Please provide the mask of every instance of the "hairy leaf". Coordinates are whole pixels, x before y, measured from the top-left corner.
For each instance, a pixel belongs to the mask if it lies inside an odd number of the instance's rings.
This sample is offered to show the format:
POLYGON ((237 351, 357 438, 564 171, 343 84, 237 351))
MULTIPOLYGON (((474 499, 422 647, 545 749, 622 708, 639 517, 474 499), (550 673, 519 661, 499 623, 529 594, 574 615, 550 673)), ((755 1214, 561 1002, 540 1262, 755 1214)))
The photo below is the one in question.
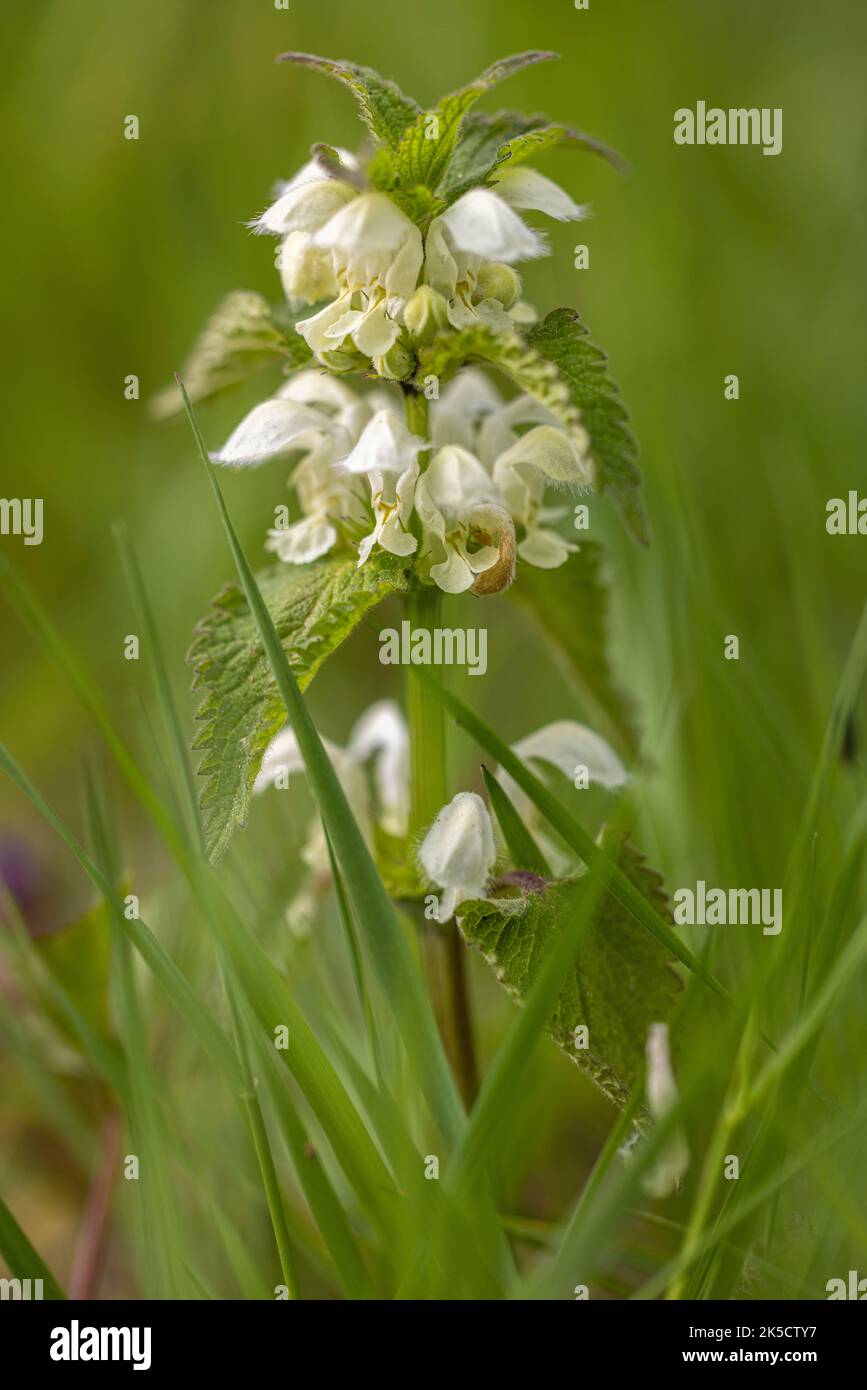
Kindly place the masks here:
POLYGON ((608 376, 606 355, 588 339, 588 330, 575 309, 559 308, 551 313, 540 323, 529 328, 527 342, 556 367, 561 379, 567 383, 570 403, 580 411, 582 421, 590 436, 591 450, 596 466, 598 491, 610 493, 634 539, 645 546, 650 540, 648 524, 639 496, 641 473, 637 464, 638 446, 628 424, 628 415, 615 382, 608 376))
POLYGON ((531 50, 508 57, 490 66, 473 82, 444 98, 429 112, 420 112, 414 123, 406 130, 397 152, 397 171, 401 184, 407 188, 417 183, 436 189, 457 146, 466 114, 480 97, 498 83, 526 67, 558 57, 556 53, 531 50))
POLYGON ((578 551, 570 556, 565 564, 554 570, 545 570, 526 564, 521 566, 519 580, 509 590, 509 597, 527 612, 554 647, 566 672, 577 689, 592 726, 629 756, 638 751, 631 703, 614 682, 607 654, 609 591, 603 575, 604 553, 599 543, 582 540, 578 551))
MULTIPOLYGON (((648 1027, 669 1018, 682 983, 671 967, 671 956, 612 898, 606 894, 583 936, 578 956, 547 1027, 554 1040, 614 1103, 624 1106, 641 1071, 648 1027), (588 1028, 587 1048, 576 1047, 575 1029, 583 1024, 588 1028)), ((472 900, 459 907, 460 928, 467 941, 480 949, 507 990, 522 1003, 538 974, 541 964, 568 917, 579 908, 582 893, 589 891, 590 878, 574 877, 549 884, 543 891, 532 891, 514 896, 472 900)), ((618 832, 616 861, 623 872, 666 920, 673 921, 660 877, 647 867, 643 858, 618 832)), ((615 832, 602 832, 602 845, 607 848, 606 839, 615 832)))
MULTIPOLYGON (((199 623, 189 657, 195 668, 194 689, 207 691, 196 716, 205 723, 193 746, 205 752, 198 771, 206 780, 200 797, 208 852, 213 862, 223 853, 236 827, 245 824, 253 783, 268 743, 286 722, 285 711, 246 600, 237 584, 230 584, 214 599, 210 613, 199 623)), ((302 566, 277 564, 258 577, 258 582, 301 689, 308 685, 326 658, 347 638, 365 614, 390 594, 408 588, 411 568, 386 552, 379 552, 358 569, 355 556, 328 558, 302 566)))
POLYGON ((552 146, 563 144, 597 153, 617 167, 624 165, 619 155, 601 142, 574 127, 553 123, 545 113, 526 114, 505 109, 492 115, 471 112, 463 121, 460 140, 440 185, 440 195, 450 203, 475 186, 486 183, 499 165, 506 161, 515 164, 552 146))
POLYGON ((342 60, 335 60, 299 52, 289 52, 279 55, 278 61, 295 63, 313 68, 340 81, 352 91, 358 102, 362 117, 373 137, 396 149, 405 131, 416 119, 420 109, 415 101, 404 94, 393 80, 384 78, 373 69, 342 60))
MULTIPOLYGON (((311 360, 312 354, 304 339, 294 331, 292 320, 285 309, 274 309, 263 296, 251 291, 234 291, 225 298, 208 321, 183 369, 182 375, 192 400, 204 399, 238 383, 259 371, 279 361, 290 371, 311 360)), ((179 387, 173 385, 157 395, 150 403, 151 414, 158 418, 166 418, 184 408, 179 387)))

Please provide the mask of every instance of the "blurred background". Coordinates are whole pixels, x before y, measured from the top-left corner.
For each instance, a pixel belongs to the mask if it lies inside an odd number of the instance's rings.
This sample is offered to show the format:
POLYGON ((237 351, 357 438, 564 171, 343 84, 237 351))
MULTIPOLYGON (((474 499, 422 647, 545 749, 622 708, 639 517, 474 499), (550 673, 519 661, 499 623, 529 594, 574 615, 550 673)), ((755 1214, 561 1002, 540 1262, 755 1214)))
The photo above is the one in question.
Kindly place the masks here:
MULTIPOLYGON (((606 543, 613 582, 613 664, 638 706, 649 768, 638 837, 671 888, 696 882, 779 886, 867 587, 867 538, 826 535, 826 500, 867 488, 865 202, 867 10, 842 0, 593 1, 585 12, 566 0, 445 0, 423 8, 392 0, 292 0, 286 11, 265 0, 81 0, 75 5, 34 0, 4 12, 5 79, 0 94, 9 158, 2 241, 8 277, 0 495, 45 498, 45 538, 40 548, 3 536, 2 550, 37 592, 119 717, 141 742, 141 705, 150 699, 148 663, 123 660, 123 638, 136 627, 109 525, 124 518, 147 582, 180 705, 193 728, 186 653, 194 625, 232 569, 185 420, 153 423, 146 402, 171 379, 209 313, 231 287, 280 294, 269 241, 252 237, 243 224, 265 207, 274 181, 294 173, 315 140, 355 147, 360 131, 350 93, 314 73, 274 64, 276 53, 293 48, 371 64, 426 105, 503 55, 529 47, 559 50, 561 62, 523 72, 482 105, 540 109, 602 137, 630 161, 625 177, 582 153, 548 152, 537 164, 595 212, 590 222, 551 229, 552 257, 526 268, 525 293, 543 311, 573 303, 610 359, 640 440, 653 548, 637 552, 604 501, 592 505, 592 535, 606 543), (673 111, 700 101, 724 107, 782 107, 783 151, 772 159, 755 147, 678 148, 673 141, 673 111), (740 662, 723 660, 726 635, 740 637, 740 662), (574 269, 575 244, 589 246, 590 269, 574 269), (739 376, 740 399, 723 399, 726 375, 739 376), (127 375, 139 376, 141 400, 124 399, 127 375), (139 117, 140 139, 124 139, 126 116, 139 117)), ((96 742, 76 700, 0 602, 0 735, 52 801, 80 826, 81 762, 96 742)), ((28 1074, 8 1049, 0 1067, 0 1190, 63 1272, 87 1174, 52 1149, 28 1074)), ((488 612, 490 677, 464 688, 510 741, 551 719, 582 715, 556 665, 507 604, 488 612)), ((523 1201, 541 1216, 557 1216, 606 1135, 612 1113, 560 1057, 542 1060, 533 1140, 550 1131, 550 1163, 523 1201)), ((38 930, 72 919, 89 901, 80 873, 5 780, 0 783, 0 849, 7 879, 38 930)), ((321 730, 340 742, 370 699, 401 691, 364 630, 318 677, 309 695, 321 730)), ((223 484, 248 555, 255 559, 286 481, 281 463, 223 484)), ((267 865, 275 898, 287 888, 288 844, 303 835, 308 807, 280 822, 259 804, 241 847, 247 866, 267 865)), ((826 843, 842 842, 864 787, 863 718, 850 731, 826 843)), ((264 376, 199 411, 208 443, 215 448, 268 384, 264 376)), ((130 870, 160 879, 163 864, 150 836, 126 807, 121 817, 130 870)), ((510 1009, 476 961, 485 1049, 510 1009)), ((715 943, 717 970, 748 971, 753 945, 715 943)), ((455 741, 454 787, 478 785, 474 750, 455 741)))

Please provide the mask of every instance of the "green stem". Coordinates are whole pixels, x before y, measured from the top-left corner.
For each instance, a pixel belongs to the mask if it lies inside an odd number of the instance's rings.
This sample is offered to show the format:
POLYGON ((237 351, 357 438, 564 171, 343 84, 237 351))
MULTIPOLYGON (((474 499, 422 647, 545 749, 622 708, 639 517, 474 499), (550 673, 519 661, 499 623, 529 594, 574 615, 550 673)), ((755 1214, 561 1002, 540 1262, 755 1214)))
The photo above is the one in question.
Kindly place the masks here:
MULTIPOLYGON (((465 970, 465 948, 453 921, 443 926, 424 922, 423 950, 428 986, 443 1041, 466 1105, 471 1108, 479 1086, 470 1005, 465 970)), ((406 699, 410 741, 411 794, 410 803, 410 843, 416 845, 449 798, 445 710, 428 684, 416 679, 410 666, 407 673, 406 699)), ((436 586, 424 586, 410 593, 405 600, 406 616, 413 632, 422 629, 432 630, 442 625, 443 594, 436 586)), ((412 432, 424 438, 428 432, 428 401, 415 393, 405 396, 406 420, 412 432)), ((427 462, 424 452, 421 457, 422 467, 427 462)))

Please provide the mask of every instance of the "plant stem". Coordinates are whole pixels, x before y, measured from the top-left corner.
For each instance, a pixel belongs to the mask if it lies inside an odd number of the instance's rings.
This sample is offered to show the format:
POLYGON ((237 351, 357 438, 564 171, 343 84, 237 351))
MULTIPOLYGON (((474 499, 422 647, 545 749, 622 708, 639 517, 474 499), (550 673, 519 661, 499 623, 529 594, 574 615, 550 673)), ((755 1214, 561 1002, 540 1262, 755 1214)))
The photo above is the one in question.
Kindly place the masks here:
MULTIPOLYGON (((465 969, 466 949, 453 921, 443 926, 424 922, 423 953, 429 989, 440 1031, 465 1104, 471 1108, 479 1086, 470 1005, 465 969)), ((410 667, 407 673, 407 713, 410 736, 411 793, 410 808, 410 840, 414 846, 449 799, 445 716, 442 704, 427 685, 415 678, 410 667)), ((441 627, 444 594, 435 586, 428 586, 411 591, 406 600, 406 613, 412 631, 441 627)), ((428 404, 424 396, 407 394, 405 403, 407 423, 415 435, 428 436, 428 404)))

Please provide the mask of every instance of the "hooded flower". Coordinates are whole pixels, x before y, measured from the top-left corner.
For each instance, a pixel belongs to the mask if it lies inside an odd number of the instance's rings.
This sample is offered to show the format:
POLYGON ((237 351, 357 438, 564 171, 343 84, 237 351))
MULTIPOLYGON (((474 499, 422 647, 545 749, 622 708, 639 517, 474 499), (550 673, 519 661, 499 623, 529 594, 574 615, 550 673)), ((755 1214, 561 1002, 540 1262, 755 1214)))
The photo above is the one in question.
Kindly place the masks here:
POLYGON ((536 399, 523 394, 506 405, 484 374, 471 368, 450 384, 433 410, 433 444, 455 442, 473 450, 491 476, 501 500, 522 535, 517 547, 518 555, 528 563, 544 568, 554 568, 564 563, 576 548, 549 525, 565 516, 566 509, 545 507, 544 497, 547 484, 585 486, 589 478, 584 456, 577 442, 559 426, 555 416, 536 399), (530 425, 525 434, 518 431, 530 425))
MULTIPOLYGON (((627 783, 629 774, 615 752, 605 740, 585 725, 569 720, 558 720, 544 726, 512 745, 512 751, 523 761, 533 765, 543 774, 550 769, 556 769, 573 783, 578 768, 587 768, 588 784, 614 791, 627 783)), ((496 773, 501 785, 521 818, 538 841, 549 863, 556 873, 567 872, 574 864, 574 855, 566 855, 559 843, 550 838, 545 821, 532 801, 503 768, 496 773)))
POLYGON ((496 851, 490 816, 483 801, 476 793, 460 792, 440 811, 418 850, 418 859, 427 877, 441 888, 438 916, 440 924, 449 921, 462 901, 483 896, 496 859, 496 851))
MULTIPOLYGON (((313 243, 314 234, 358 193, 352 183, 330 176, 317 160, 311 160, 290 180, 279 187, 277 200, 251 225, 255 232, 282 236, 277 262, 286 296, 291 305, 312 304, 338 292, 331 256, 313 243)), ((339 152, 341 166, 350 176, 359 168, 354 156, 343 150, 339 152)))
POLYGON ((512 521, 495 484, 480 462, 463 447, 448 444, 436 452, 415 487, 415 505, 422 527, 421 571, 446 592, 457 593, 472 589, 475 593, 497 592, 510 583, 514 573, 515 536, 512 521))
POLYGON ((411 433, 399 415, 389 407, 378 411, 368 423, 351 453, 342 461, 341 467, 350 474, 365 474, 369 481, 375 528, 359 544, 359 565, 363 564, 376 544, 393 554, 404 556, 414 552, 419 544, 410 531, 410 520, 413 508, 415 486, 419 473, 418 454, 422 441, 411 433))
POLYGON ((515 208, 540 211, 560 220, 584 217, 587 210, 574 203, 556 184, 531 170, 521 168, 501 174, 494 188, 477 187, 460 196, 443 214, 432 221, 426 237, 424 280, 446 300, 449 323, 459 330, 480 322, 494 331, 511 328, 514 322, 533 321, 535 313, 519 300, 521 282, 512 265, 548 254, 545 238, 527 226, 515 208))
POLYGON ((306 563, 329 551, 339 540, 338 521, 362 528, 368 519, 367 488, 362 479, 335 467, 337 460, 349 453, 369 420, 377 397, 361 398, 336 379, 311 369, 295 376, 272 398, 256 406, 243 420, 220 451, 211 456, 215 463, 237 467, 257 466, 273 458, 293 452, 303 454, 291 477, 303 515, 294 525, 269 531, 267 547, 287 563, 306 563))
POLYGON ((423 260, 422 234, 389 197, 377 191, 354 195, 312 234, 312 249, 330 253, 337 293, 335 299, 317 314, 295 325, 314 352, 321 354, 340 347, 347 338, 362 355, 374 359, 384 358, 395 345, 401 332, 400 316, 405 303, 416 287, 423 260))

